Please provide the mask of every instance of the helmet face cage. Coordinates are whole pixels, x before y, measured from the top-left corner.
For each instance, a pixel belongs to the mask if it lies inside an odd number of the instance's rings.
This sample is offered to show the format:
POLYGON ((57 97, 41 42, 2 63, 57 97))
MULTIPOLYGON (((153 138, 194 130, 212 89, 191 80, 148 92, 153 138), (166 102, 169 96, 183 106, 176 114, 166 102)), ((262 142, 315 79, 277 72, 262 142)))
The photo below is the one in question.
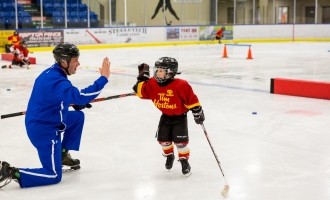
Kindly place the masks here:
POLYGON ((169 79, 173 79, 176 74, 177 74, 178 68, 178 63, 176 59, 169 57, 161 57, 155 62, 154 71, 154 78, 158 81, 156 82, 162 83, 169 79), (160 78, 156 76, 157 71, 159 68, 164 69, 166 72, 166 74, 164 78, 160 78))
POLYGON ((69 63, 73 57, 77 57, 80 55, 79 50, 74 44, 64 43, 60 43, 54 48, 53 53, 55 59, 57 63, 59 63, 63 60, 65 60, 69 63))
POLYGON ((159 66, 154 66, 154 77, 157 81, 159 83, 163 83, 167 80, 171 78, 171 73, 169 73, 169 69, 165 67, 159 66), (165 70, 165 74, 164 78, 157 77, 157 72, 159 69, 163 69, 165 70))

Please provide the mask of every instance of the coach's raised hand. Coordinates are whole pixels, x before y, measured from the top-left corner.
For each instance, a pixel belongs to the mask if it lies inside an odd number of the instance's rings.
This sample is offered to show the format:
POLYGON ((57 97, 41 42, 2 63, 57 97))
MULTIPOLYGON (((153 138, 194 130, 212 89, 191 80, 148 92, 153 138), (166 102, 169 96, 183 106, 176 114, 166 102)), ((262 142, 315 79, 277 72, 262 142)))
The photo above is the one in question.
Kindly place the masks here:
POLYGON ((105 57, 103 60, 102 67, 100 68, 99 69, 101 76, 105 76, 107 78, 111 77, 110 76, 110 64, 111 64, 108 57, 105 57))

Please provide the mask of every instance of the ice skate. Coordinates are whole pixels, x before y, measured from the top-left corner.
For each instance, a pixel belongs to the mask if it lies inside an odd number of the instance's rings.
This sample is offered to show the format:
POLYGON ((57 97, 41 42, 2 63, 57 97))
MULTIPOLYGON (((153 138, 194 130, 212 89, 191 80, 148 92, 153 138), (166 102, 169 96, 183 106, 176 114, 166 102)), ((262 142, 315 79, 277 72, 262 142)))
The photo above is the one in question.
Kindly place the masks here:
POLYGON ((167 154, 166 159, 165 168, 169 170, 172 168, 175 157, 173 153, 168 155, 167 154))
POLYGON ((19 171, 16 168, 12 167, 10 167, 10 164, 4 161, 0 161, 0 188, 1 188, 7 185, 11 182, 12 179, 18 179, 15 176, 15 172, 19 171))
POLYGON ((8 65, 4 65, 0 67, 3 69, 7 68, 12 69, 12 65, 9 65, 7 66, 8 65))
POLYGON ((73 159, 68 151, 69 150, 66 150, 62 152, 62 167, 63 171, 67 171, 78 170, 80 169, 80 160, 78 159, 73 159))
POLYGON ((179 160, 182 166, 182 173, 186 176, 190 176, 191 174, 191 168, 187 159, 183 158, 182 158, 179 160))

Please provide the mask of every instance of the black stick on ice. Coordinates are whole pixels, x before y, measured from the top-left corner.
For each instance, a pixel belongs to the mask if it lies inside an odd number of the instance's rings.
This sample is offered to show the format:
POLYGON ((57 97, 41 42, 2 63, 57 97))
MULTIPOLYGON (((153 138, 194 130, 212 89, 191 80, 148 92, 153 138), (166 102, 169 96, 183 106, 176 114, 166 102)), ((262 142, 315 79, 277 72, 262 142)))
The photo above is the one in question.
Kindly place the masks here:
MULTIPOLYGON (((91 103, 93 103, 103 101, 114 99, 130 96, 134 96, 137 94, 133 92, 130 93, 127 93, 116 95, 105 97, 97 98, 90 102, 91 103)), ((11 113, 9 114, 1 115, 1 119, 3 119, 13 117, 24 115, 25 115, 26 111, 22 111, 22 112, 11 113)))

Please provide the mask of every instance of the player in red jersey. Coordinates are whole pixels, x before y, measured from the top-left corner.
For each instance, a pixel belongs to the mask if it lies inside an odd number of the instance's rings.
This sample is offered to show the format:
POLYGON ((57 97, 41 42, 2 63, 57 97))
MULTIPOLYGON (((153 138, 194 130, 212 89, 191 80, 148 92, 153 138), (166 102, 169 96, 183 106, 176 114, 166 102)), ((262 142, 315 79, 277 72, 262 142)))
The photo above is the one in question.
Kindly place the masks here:
POLYGON ((204 113, 200 103, 192 88, 186 80, 175 78, 175 75, 178 74, 178 63, 176 59, 169 57, 163 57, 155 62, 154 71, 154 75, 151 79, 150 77, 149 65, 144 63, 138 66, 139 74, 137 78, 137 82, 133 87, 133 89, 141 99, 150 99, 154 104, 162 113, 159 123, 157 133, 157 139, 163 150, 163 154, 166 158, 165 168, 169 170, 172 168, 175 156, 174 155, 174 145, 176 146, 178 153, 179 160, 182 166, 182 173, 185 175, 190 175, 191 168, 188 161, 190 153, 188 146, 189 141, 187 119, 187 113, 190 109, 193 114, 195 122, 198 124, 202 124, 205 119, 204 113))
POLYGON ((7 53, 10 53, 10 47, 14 46, 15 44, 19 44, 22 39, 19 35, 20 34, 16 31, 15 30, 12 36, 11 34, 8 38, 8 42, 10 43, 5 45, 5 49, 7 53))
POLYGON ((30 65, 29 56, 28 58, 29 51, 27 48, 27 42, 24 40, 23 40, 18 44, 16 44, 10 47, 10 50, 14 55, 12 62, 12 64, 8 66, 7 65, 3 65, 2 68, 12 68, 16 66, 17 67, 22 67, 29 69, 29 63, 30 65))
POLYGON ((13 35, 12 35, 8 37, 8 41, 10 41, 11 45, 19 44, 20 40, 21 42, 21 37, 20 37, 18 32, 16 31, 14 31, 13 35))
POLYGON ((216 32, 215 39, 220 41, 218 42, 221 43, 221 40, 223 37, 225 29, 225 27, 222 27, 216 32))

